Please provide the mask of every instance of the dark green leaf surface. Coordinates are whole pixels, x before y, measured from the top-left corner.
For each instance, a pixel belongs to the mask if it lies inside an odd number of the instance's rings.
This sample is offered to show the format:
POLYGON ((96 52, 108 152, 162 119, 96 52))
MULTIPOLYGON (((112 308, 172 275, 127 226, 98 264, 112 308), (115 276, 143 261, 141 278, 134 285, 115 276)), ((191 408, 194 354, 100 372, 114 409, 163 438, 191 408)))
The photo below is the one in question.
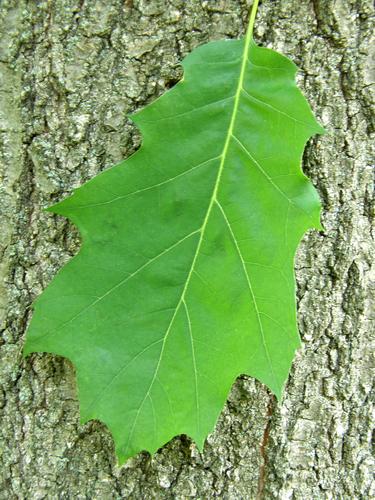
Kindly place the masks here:
POLYGON ((212 42, 198 48, 183 61, 184 77, 178 85, 133 117, 144 137, 141 149, 127 160, 93 179, 51 210, 72 220, 80 229, 83 241, 81 252, 66 265, 35 304, 35 313, 26 339, 25 354, 35 351, 55 353, 69 358, 76 366, 82 422, 99 418, 113 433, 120 462, 142 450, 153 452, 177 434, 186 433, 200 446, 213 428, 236 376, 246 373, 265 383, 279 398, 299 342, 296 317, 293 265, 295 250, 305 230, 319 227, 319 198, 299 167, 307 138, 324 130, 316 122, 307 103, 294 82, 295 64, 274 51, 256 46, 249 34, 244 40, 212 42))

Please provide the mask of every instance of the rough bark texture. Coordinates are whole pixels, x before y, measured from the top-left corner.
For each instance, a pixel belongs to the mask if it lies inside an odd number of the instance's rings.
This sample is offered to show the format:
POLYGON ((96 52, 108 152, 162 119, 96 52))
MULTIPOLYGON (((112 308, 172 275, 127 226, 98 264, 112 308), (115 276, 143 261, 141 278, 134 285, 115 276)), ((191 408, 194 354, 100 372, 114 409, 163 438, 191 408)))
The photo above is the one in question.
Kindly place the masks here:
POLYGON ((116 467, 112 437, 100 421, 79 426, 74 369, 67 360, 40 353, 23 360, 21 352, 32 301, 45 287, 59 268, 79 249, 79 238, 76 229, 62 218, 43 212, 42 208, 66 195, 86 180, 135 151, 140 137, 125 115, 151 101, 176 81, 181 72, 178 64, 182 57, 197 45, 212 39, 241 36, 246 25, 249 4, 244 0, 201 1, 197 0, 0 0, 0 77, 1 249, 0 430, 0 499, 28 499, 211 498, 216 496, 231 499, 330 499, 375 498, 371 472, 374 464, 371 452, 371 340, 370 286, 373 243, 371 234, 372 184, 370 164, 373 133, 371 122, 371 59, 369 53, 373 11, 371 0, 262 0, 254 36, 258 42, 286 53, 300 66, 299 82, 328 135, 314 139, 305 153, 304 167, 319 191, 324 208, 322 233, 312 232, 303 239, 296 261, 300 329, 304 347, 298 352, 283 400, 279 405, 261 384, 245 377, 237 381, 213 433, 208 438, 202 456, 187 437, 176 438, 152 457, 142 453, 121 468, 116 467))

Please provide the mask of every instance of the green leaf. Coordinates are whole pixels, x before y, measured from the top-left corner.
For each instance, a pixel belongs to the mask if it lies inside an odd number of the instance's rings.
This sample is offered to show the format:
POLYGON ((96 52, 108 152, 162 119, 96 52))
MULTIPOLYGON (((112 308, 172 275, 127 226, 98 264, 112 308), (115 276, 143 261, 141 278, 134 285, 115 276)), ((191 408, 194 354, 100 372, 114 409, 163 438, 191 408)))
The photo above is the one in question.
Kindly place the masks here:
POLYGON ((38 300, 25 345, 24 354, 39 350, 68 357, 76 366, 82 423, 90 419, 101 419, 113 433, 120 462, 142 450, 153 452, 179 433, 191 436, 200 448, 215 423, 236 377, 243 373, 258 378, 280 398, 299 340, 296 324, 295 289, 293 262, 297 245, 307 228, 320 228, 318 195, 299 167, 304 147, 310 135, 323 132, 294 81, 296 66, 281 54, 257 46, 251 39, 252 25, 245 40, 212 42, 198 48, 183 61, 184 77, 173 89, 132 117, 144 136, 141 149, 125 161, 101 174, 49 210, 70 218, 80 229, 83 241, 81 251, 61 271, 38 300))

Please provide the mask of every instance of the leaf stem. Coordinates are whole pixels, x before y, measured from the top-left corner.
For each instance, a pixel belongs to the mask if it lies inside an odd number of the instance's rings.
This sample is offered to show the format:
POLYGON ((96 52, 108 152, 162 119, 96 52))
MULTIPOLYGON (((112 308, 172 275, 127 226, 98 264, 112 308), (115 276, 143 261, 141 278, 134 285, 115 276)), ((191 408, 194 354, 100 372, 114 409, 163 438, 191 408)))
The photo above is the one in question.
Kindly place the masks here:
POLYGON ((252 6, 251 11, 248 28, 246 36, 246 43, 250 43, 253 34, 253 30, 256 16, 258 7, 259 0, 254 0, 252 6))

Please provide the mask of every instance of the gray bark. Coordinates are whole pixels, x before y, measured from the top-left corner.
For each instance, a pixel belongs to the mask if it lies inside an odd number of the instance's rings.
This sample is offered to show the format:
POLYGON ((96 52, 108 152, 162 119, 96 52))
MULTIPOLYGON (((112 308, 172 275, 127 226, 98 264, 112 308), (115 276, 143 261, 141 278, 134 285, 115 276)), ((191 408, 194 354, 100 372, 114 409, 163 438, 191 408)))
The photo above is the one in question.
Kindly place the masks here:
POLYGON ((0 77, 1 249, 0 428, 0 499, 94 499, 147 498, 310 499, 375 498, 375 490, 371 474, 374 463, 371 447, 372 378, 371 265, 373 261, 371 151, 374 130, 371 121, 371 77, 370 38, 373 29, 371 0, 264 0, 259 10, 254 37, 261 44, 282 51, 300 66, 299 83, 328 134, 310 141, 303 159, 304 167, 322 197, 324 232, 309 232, 301 243, 296 262, 300 331, 304 343, 297 355, 282 402, 278 405, 263 385, 245 376, 237 381, 213 433, 208 438, 202 455, 187 437, 177 437, 152 457, 144 453, 117 468, 111 435, 103 424, 94 421, 80 427, 74 368, 66 359, 38 353, 23 360, 21 350, 33 299, 40 294, 57 271, 80 248, 77 230, 63 218, 44 213, 41 209, 62 198, 98 172, 131 154, 141 139, 125 115, 150 102, 174 83, 180 74, 179 60, 196 46, 211 39, 240 36, 245 29, 249 6, 246 0, 199 1, 195 0, 0 0, 0 77))

